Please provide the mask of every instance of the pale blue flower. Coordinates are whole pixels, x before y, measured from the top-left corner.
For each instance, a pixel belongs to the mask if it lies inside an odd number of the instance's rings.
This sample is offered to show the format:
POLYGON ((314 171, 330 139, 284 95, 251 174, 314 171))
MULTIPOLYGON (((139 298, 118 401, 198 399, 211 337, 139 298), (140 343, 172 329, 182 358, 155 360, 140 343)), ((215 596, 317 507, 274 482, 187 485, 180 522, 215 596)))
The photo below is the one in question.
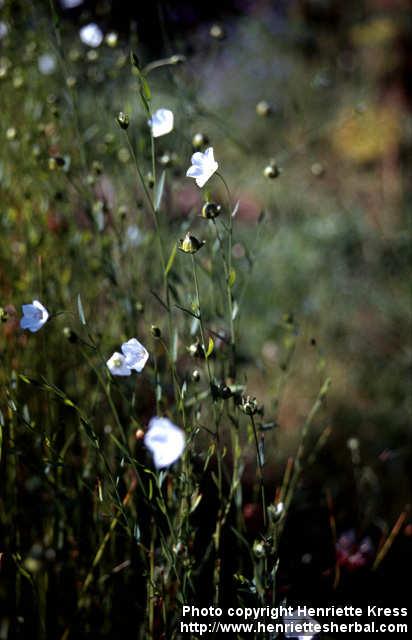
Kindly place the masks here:
POLYGON ((126 357, 122 354, 118 352, 114 352, 110 359, 106 363, 106 364, 110 371, 112 375, 119 376, 131 376, 131 369, 126 363, 126 357))
POLYGON ((122 354, 116 351, 106 363, 112 375, 123 376, 130 376, 133 369, 139 373, 143 370, 143 369, 149 357, 149 354, 145 347, 135 338, 132 338, 121 345, 122 354))
POLYGON ((38 61, 38 68, 40 72, 44 75, 52 75, 56 68, 56 60, 54 56, 48 53, 46 53, 39 56, 38 61))
POLYGON ((154 417, 150 420, 148 429, 143 441, 152 454, 155 467, 158 469, 169 466, 179 459, 183 452, 185 444, 185 435, 182 429, 173 424, 168 418, 162 417, 154 417))
POLYGON ((121 349, 125 357, 127 366, 131 369, 133 369, 140 373, 143 369, 149 357, 149 354, 145 347, 135 338, 132 338, 126 342, 122 344, 121 349))
POLYGON ((32 332, 37 332, 45 324, 49 317, 49 314, 46 308, 37 300, 33 300, 32 304, 26 304, 22 305, 23 318, 21 318, 20 325, 22 329, 27 329, 32 332))
POLYGON ((152 116, 148 123, 152 130, 152 134, 154 138, 160 137, 169 133, 173 130, 174 122, 174 116, 172 111, 167 109, 161 108, 156 111, 152 116))
POLYGON ((202 188, 210 178, 218 169, 218 163, 215 161, 213 148, 209 147, 204 153, 200 152, 196 152, 193 154, 191 159, 192 165, 187 171, 186 176, 194 178, 198 186, 202 188))
POLYGON ((79 35, 83 43, 90 47, 95 48, 99 47, 103 40, 103 32, 97 24, 93 23, 89 23, 80 29, 79 35))

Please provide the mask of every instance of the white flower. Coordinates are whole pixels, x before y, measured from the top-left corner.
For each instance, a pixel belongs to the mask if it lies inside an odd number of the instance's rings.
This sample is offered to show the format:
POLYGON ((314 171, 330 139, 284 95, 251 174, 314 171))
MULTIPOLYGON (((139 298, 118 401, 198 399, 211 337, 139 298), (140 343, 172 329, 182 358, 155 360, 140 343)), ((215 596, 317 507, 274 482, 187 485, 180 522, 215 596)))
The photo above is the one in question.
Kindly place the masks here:
POLYGON ((21 318, 20 325, 22 329, 27 329, 32 332, 36 332, 45 324, 49 317, 49 314, 46 308, 37 300, 33 300, 32 304, 26 304, 22 306, 23 317, 21 318))
POLYGON ((149 355, 148 351, 145 348, 136 338, 132 338, 121 345, 122 354, 116 351, 106 363, 112 375, 123 376, 130 376, 133 369, 134 370, 140 373, 143 369, 148 359, 149 355))
POLYGON ((146 446, 152 453, 155 467, 160 468, 167 467, 174 463, 181 455, 184 449, 185 443, 185 436, 184 432, 167 418, 161 417, 154 417, 150 420, 148 430, 144 438, 144 442, 146 446))
POLYGON ((56 67, 56 60, 54 56, 50 54, 46 53, 38 57, 38 68, 40 72, 44 75, 50 75, 55 71, 56 67))
POLYGON ((141 231, 137 225, 129 225, 126 230, 126 245, 129 247, 137 247, 142 243, 143 239, 143 235, 141 231))
POLYGON ((160 137, 169 133, 173 130, 174 122, 174 116, 172 111, 167 109, 161 108, 156 111, 148 122, 149 125, 152 129, 152 134, 154 138, 160 137))
POLYGON ((89 24, 81 28, 79 34, 81 39, 83 43, 90 47, 94 48, 99 47, 103 40, 103 35, 102 31, 98 25, 94 23, 89 23, 89 24))
POLYGON ((214 156, 213 148, 209 147, 204 153, 200 152, 196 152, 193 154, 191 159, 192 165, 187 172, 185 176, 195 178, 196 183, 199 187, 203 187, 210 178, 218 169, 218 163, 215 161, 214 156))
POLYGON ((126 342, 122 344, 121 349, 125 357, 126 364, 131 370, 133 369, 138 372, 142 371, 149 357, 149 354, 145 347, 135 338, 132 338, 126 342))
POLYGON ((112 375, 123 376, 131 376, 131 368, 127 366, 126 361, 126 357, 122 354, 116 351, 111 357, 106 363, 106 364, 110 371, 112 375))
POLYGON ((3 21, 0 21, 0 40, 5 37, 8 33, 8 28, 7 24, 3 21))
MULTIPOLYGON (((314 626, 320 624, 314 619, 309 617, 299 616, 297 610, 292 612, 292 616, 288 616, 283 618, 284 623, 291 625, 293 630, 294 625, 301 625, 305 623, 307 631, 299 633, 295 631, 288 631, 284 633, 286 638, 295 638, 298 640, 311 640, 316 634, 314 626)), ((301 629, 303 627, 297 627, 301 629)))
POLYGON ((75 8, 79 6, 83 3, 83 0, 60 0, 60 3, 64 9, 70 9, 75 8))

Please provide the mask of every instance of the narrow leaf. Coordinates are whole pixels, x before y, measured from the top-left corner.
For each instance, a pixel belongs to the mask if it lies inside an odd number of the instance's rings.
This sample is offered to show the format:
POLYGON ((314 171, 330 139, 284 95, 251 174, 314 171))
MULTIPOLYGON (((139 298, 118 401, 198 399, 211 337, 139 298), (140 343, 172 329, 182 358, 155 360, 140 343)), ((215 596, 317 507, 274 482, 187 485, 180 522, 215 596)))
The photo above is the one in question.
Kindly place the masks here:
POLYGON ((85 325, 87 324, 86 321, 83 307, 81 298, 80 293, 79 293, 77 297, 77 302, 79 317, 82 324, 85 325))
POLYGON ((165 271, 165 275, 167 276, 174 262, 177 252, 177 245, 178 244, 174 243, 168 262, 165 271))
POLYGON ((239 209, 240 203, 239 199, 236 203, 231 215, 233 219, 237 214, 239 209))
POLYGON ((161 201, 164 189, 166 172, 164 170, 161 175, 157 186, 155 198, 155 210, 158 211, 160 206, 161 201))
POLYGON ((206 354, 206 358, 209 358, 213 351, 214 347, 214 342, 212 338, 213 337, 209 337, 209 341, 207 350, 206 354))
POLYGON ((196 510, 200 503, 202 499, 202 494, 197 494, 195 493, 192 497, 191 502, 190 513, 192 513, 196 510))
POLYGON ((142 94, 147 102, 150 102, 151 98, 151 91, 149 85, 147 81, 143 75, 140 75, 140 80, 141 90, 142 94))

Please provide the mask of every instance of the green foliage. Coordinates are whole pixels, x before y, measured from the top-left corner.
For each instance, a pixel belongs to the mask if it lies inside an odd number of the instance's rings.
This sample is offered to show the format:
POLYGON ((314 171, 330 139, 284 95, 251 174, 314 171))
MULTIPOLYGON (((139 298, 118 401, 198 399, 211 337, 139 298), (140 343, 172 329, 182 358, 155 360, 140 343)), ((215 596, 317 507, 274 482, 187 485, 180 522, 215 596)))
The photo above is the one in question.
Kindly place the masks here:
MULTIPOLYGON (((395 520, 407 499, 387 489, 390 505, 373 503, 374 462, 381 449, 404 448, 410 399, 408 390, 410 297, 406 282, 411 260, 401 195, 388 187, 382 215, 380 203, 365 204, 377 190, 376 169, 387 170, 385 150, 370 141, 370 125, 358 150, 359 113, 351 113, 345 142, 336 132, 347 124, 340 113, 364 94, 361 78, 348 81, 339 64, 328 95, 311 61, 284 42, 275 44, 259 20, 239 19, 237 37, 219 44, 218 59, 235 61, 240 74, 212 73, 213 52, 194 54, 190 65, 181 53, 154 61, 147 50, 121 37, 118 47, 85 48, 71 23, 38 6, 14 11, 6 1, 5 14, 12 28, 1 49, 0 246, 0 372, 1 554, 5 554, 5 577, 0 593, 7 606, 5 620, 15 634, 23 617, 23 637, 54 638, 101 631, 103 637, 121 637, 128 625, 121 620, 132 612, 140 638, 174 637, 180 606, 201 596, 206 602, 267 605, 279 601, 278 584, 283 536, 306 470, 321 474, 322 504, 331 482, 337 496, 347 470, 332 472, 319 461, 326 450, 333 461, 344 459, 356 477, 359 501, 366 494, 369 521, 395 520), (186 433, 183 456, 168 468, 156 469, 144 440, 151 417, 164 415, 186 433), (106 361, 130 337, 137 337, 150 352, 143 372, 126 377, 111 376, 106 361), (203 152, 209 139, 220 167, 202 191, 186 176, 195 136, 203 152), (19 329, 20 307, 38 298, 51 313, 48 322, 35 334, 19 329), (165 137, 153 138, 147 121, 160 106, 175 111, 175 129, 165 137), (365 461, 346 448, 347 438, 365 438, 365 461), (48 75, 40 73, 40 55, 52 56, 56 68, 48 75), (261 171, 277 166, 276 180, 267 180, 261 171), (127 126, 116 126, 116 113, 128 114, 127 126), (263 108, 254 104, 274 82, 263 108), (279 77, 270 77, 275 50, 279 77), (204 215, 205 205, 216 202, 212 215, 204 215), (281 104, 270 106, 276 92, 283 97, 281 104), (332 432, 337 449, 326 449, 332 432)), ((397 128, 393 127, 388 145, 396 145, 397 128)), ((394 535, 386 537, 385 554, 390 550, 394 535)))

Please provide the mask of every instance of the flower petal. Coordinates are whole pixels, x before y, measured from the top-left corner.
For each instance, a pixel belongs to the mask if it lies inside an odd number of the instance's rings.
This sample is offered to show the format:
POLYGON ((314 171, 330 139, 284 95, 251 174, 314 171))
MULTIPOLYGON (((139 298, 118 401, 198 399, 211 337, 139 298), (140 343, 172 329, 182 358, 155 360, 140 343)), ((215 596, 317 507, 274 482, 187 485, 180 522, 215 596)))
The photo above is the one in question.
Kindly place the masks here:
POLYGON ((215 162, 214 157, 214 152, 213 147, 210 147, 205 150, 204 155, 206 156, 207 160, 213 163, 215 162))
POLYGON ((204 163, 205 157, 204 159, 204 154, 201 152, 196 152, 192 155, 191 160, 192 165, 197 165, 202 166, 204 163))
POLYGON ((110 371, 112 375, 121 376, 131 376, 131 370, 126 363, 126 359, 124 355, 118 352, 114 352, 109 360, 107 360, 106 364, 110 371))
POLYGON ((172 111, 167 109, 162 108, 157 110, 152 116, 152 118, 147 122, 152 129, 152 135, 156 138, 165 135, 169 133, 173 130, 174 122, 174 115, 172 111))
POLYGON ((149 357, 149 354, 145 347, 135 338, 132 338, 126 342, 122 344, 121 349, 125 357, 125 361, 127 366, 131 369, 133 369, 140 373, 143 369, 149 357))
POLYGON ((192 166, 187 170, 186 175, 188 177, 193 177, 195 178, 201 176, 203 172, 201 167, 197 166, 192 166))

